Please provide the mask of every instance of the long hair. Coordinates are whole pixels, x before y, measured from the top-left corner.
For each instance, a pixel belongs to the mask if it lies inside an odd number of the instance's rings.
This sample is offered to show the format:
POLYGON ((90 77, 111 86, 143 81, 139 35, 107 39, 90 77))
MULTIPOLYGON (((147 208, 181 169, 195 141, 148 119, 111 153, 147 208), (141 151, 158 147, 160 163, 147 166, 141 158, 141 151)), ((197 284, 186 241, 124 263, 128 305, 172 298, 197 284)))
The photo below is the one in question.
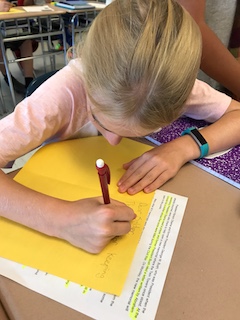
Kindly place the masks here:
POLYGON ((146 129, 157 129, 160 125, 170 123, 181 115, 186 101, 194 84, 199 69, 201 53, 201 38, 199 30, 196 24, 189 14, 175 1, 171 0, 115 0, 102 11, 95 19, 89 30, 80 53, 83 64, 84 79, 88 95, 94 106, 94 110, 102 112, 111 119, 139 125, 146 129))

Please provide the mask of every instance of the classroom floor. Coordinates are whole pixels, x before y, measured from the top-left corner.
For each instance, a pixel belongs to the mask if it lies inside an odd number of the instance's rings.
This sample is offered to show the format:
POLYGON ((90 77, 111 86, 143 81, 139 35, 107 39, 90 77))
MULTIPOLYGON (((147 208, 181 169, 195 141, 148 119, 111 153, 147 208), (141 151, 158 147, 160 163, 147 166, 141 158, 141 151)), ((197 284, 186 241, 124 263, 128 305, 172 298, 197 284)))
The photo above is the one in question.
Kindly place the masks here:
MULTIPOLYGON (((13 112, 14 108, 9 88, 4 80, 2 75, 0 73, 0 89, 4 100, 4 104, 7 111, 6 113, 0 115, 0 119, 4 117, 13 112)), ((3 169, 3 171, 7 173, 11 171, 15 170, 23 166, 24 164, 35 151, 33 151, 22 157, 16 160, 12 168, 10 169, 3 169)), ((13 76, 20 82, 24 83, 24 78, 21 70, 17 63, 10 64, 10 69, 13 76)), ((43 59, 39 58, 34 60, 34 73, 36 77, 40 75, 45 73, 43 59)), ((63 52, 56 56, 56 69, 61 69, 65 65, 63 52)), ((50 59, 46 57, 46 62, 47 72, 51 70, 51 66, 50 59)), ((24 97, 24 96, 16 93, 16 97, 17 103, 21 101, 24 97)), ((35 54, 39 54, 41 49, 39 47, 35 54)), ((7 53, 10 57, 12 52, 8 49, 7 53)))

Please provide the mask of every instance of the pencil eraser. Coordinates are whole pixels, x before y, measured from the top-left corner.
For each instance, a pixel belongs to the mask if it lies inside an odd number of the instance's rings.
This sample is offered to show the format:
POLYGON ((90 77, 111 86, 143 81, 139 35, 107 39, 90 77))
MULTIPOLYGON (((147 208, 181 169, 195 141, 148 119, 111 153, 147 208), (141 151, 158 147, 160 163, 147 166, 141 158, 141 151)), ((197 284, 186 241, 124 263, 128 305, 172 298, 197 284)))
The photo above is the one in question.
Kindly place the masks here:
POLYGON ((99 168, 103 168, 105 163, 104 162, 102 159, 98 159, 96 162, 96 166, 99 168))

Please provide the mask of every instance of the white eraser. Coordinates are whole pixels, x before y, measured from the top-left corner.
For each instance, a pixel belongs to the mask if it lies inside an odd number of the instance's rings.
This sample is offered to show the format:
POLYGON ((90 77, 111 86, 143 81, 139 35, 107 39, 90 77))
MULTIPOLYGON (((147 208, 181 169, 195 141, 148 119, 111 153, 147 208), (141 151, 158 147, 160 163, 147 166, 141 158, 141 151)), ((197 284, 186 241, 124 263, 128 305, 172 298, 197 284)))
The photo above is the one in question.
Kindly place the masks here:
POLYGON ((104 160, 100 159, 99 158, 96 162, 96 166, 99 168, 100 168, 104 167, 104 163, 105 165, 104 160))

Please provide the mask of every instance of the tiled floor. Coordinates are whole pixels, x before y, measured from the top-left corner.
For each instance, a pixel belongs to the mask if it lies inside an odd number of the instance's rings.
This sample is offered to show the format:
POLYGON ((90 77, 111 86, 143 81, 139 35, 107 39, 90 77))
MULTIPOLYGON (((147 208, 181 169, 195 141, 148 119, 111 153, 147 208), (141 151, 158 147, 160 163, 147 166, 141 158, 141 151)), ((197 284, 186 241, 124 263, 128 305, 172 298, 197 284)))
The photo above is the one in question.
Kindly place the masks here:
MULTIPOLYGON (((14 108, 9 88, 7 84, 5 82, 1 74, 0 77, 0 89, 4 100, 4 104, 7 111, 6 113, 2 114, 1 113, 1 107, 3 106, 0 106, 0 119, 6 116, 12 112, 13 112, 14 108)), ((34 151, 16 160, 14 164, 12 169, 3 169, 6 173, 17 169, 23 166, 24 164, 35 151, 34 151)), ((19 81, 23 83, 24 83, 24 78, 22 74, 22 72, 19 67, 16 63, 12 63, 10 66, 11 72, 14 77, 19 81)), ((43 60, 44 59, 40 58, 34 60, 34 70, 35 76, 39 76, 45 72, 44 67, 43 60)), ((61 68, 65 65, 63 53, 62 54, 56 55, 56 69, 60 69, 61 68)), ((19 102, 25 97, 16 93, 16 98, 17 102, 19 102)), ((51 66, 50 61, 47 57, 46 62, 47 60, 47 71, 51 71, 51 66)), ((7 54, 11 55, 11 53, 9 49, 7 54)), ((38 51, 35 52, 38 53, 38 51)))

